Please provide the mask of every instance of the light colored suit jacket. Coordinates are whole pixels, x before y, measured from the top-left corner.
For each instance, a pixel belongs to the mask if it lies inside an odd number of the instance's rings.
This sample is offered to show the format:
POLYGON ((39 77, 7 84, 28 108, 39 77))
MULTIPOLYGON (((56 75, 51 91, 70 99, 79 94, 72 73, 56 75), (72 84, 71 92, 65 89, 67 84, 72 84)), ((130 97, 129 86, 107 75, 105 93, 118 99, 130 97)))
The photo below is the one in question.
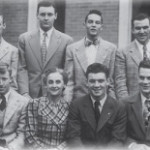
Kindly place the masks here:
POLYGON ((128 135, 127 141, 127 145, 128 145, 133 142, 135 142, 141 144, 145 144, 149 146, 150 146, 150 128, 148 128, 147 132, 144 123, 143 115, 142 110, 142 105, 140 93, 137 93, 134 95, 124 99, 123 101, 126 103, 127 117, 127 137, 128 135))
POLYGON ((115 84, 116 94, 119 99, 121 99, 130 95, 134 95, 135 93, 139 91, 138 76, 138 67, 141 60, 142 62, 142 57, 135 41, 132 42, 132 43, 125 48, 117 51, 116 53, 115 70, 115 84))
MULTIPOLYGON (((65 65, 65 69, 68 74, 69 78, 68 84, 65 91, 65 95, 67 100, 70 101, 79 97, 87 94, 88 92, 87 84, 87 80, 85 76, 85 73, 88 66, 88 64, 85 52, 85 48, 84 39, 81 40, 68 46, 67 48, 65 65)), ((114 68, 115 55, 116 51, 116 46, 113 44, 109 42, 102 39, 101 38, 100 43, 96 56, 96 60, 95 62, 103 64, 107 67, 108 67, 110 74, 110 90, 113 97, 115 97, 113 86, 114 86, 113 80, 114 68)))
POLYGON ((72 102, 70 106, 69 114, 68 118, 67 135, 66 135, 68 143, 71 146, 79 147, 83 145, 87 147, 87 145, 96 147, 97 146, 108 146, 110 143, 110 146, 115 145, 119 146, 121 143, 125 142, 126 136, 126 112, 125 107, 123 103, 108 96, 104 104, 98 123, 98 125, 96 124, 94 108, 93 104, 89 94, 77 100, 72 102))
POLYGON ((16 91, 18 88, 17 81, 17 77, 18 61, 18 49, 12 45, 7 42, 2 38, 2 41, 0 47, 0 62, 2 62, 7 63, 12 71, 11 80, 12 78, 11 85, 16 91))
POLYGON ((13 90, 10 90, 10 94, 8 100, 5 113, 4 119, 2 132, 0 133, 0 137, 1 139, 5 139, 7 141, 8 145, 10 145, 18 150, 22 149, 24 146, 24 137, 25 125, 26 109, 28 104, 28 100, 24 97, 19 94, 13 90))
POLYGON ((45 90, 43 83, 43 75, 49 68, 54 67, 64 68, 65 57, 66 49, 67 45, 71 43, 73 39, 69 36, 54 29, 51 36, 50 42, 48 47, 47 58, 45 63, 43 67, 42 62, 42 58, 40 46, 40 35, 39 30, 25 33, 21 35, 20 34, 18 47, 19 49, 19 64, 18 77, 18 81, 19 93, 23 94, 25 93, 29 93, 29 95, 33 98, 37 98, 39 93, 40 89, 42 89, 44 94, 44 88, 45 90))

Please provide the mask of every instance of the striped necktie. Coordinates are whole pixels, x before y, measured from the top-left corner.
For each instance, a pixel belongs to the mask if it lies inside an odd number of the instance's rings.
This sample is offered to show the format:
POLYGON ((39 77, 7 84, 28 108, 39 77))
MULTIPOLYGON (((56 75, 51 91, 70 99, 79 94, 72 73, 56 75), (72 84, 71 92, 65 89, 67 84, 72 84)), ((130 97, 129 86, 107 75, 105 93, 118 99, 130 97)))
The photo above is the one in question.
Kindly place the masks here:
POLYGON ((43 34, 43 40, 41 50, 42 57, 42 61, 43 67, 45 62, 46 62, 47 48, 46 41, 47 33, 45 31, 43 34))
POLYGON ((147 52, 147 48, 145 43, 143 46, 143 60, 148 60, 147 52))

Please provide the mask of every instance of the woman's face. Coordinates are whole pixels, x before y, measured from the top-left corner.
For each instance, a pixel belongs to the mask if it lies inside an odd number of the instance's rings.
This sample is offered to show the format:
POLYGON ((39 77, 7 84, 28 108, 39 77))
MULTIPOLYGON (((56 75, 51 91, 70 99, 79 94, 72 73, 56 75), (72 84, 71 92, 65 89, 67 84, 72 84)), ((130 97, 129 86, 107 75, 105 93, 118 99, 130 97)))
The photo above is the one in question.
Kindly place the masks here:
POLYGON ((65 85, 63 79, 63 77, 60 73, 56 72, 54 73, 52 73, 48 75, 46 84, 47 86, 47 92, 52 96, 57 96, 62 95, 63 90, 65 85))

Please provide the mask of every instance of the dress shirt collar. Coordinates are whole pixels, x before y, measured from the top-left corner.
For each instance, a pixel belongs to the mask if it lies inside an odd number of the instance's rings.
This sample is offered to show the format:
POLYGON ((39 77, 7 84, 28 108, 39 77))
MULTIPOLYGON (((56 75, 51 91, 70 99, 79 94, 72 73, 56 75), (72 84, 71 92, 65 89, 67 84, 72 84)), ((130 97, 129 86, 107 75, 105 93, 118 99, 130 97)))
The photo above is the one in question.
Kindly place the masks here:
MULTIPOLYGON (((8 103, 10 93, 12 92, 10 90, 4 95, 6 99, 6 103, 8 103)), ((0 98, 0 104, 2 100, 0 98)))
POLYGON ((144 110, 145 106, 145 101, 149 98, 146 98, 141 92, 141 100, 142 106, 142 110, 144 110))
MULTIPOLYGON (((107 94, 102 98, 104 99, 99 100, 101 109, 102 110, 104 104, 107 98, 107 94)), ((96 100, 91 96, 90 95, 93 105, 93 107, 95 107, 94 104, 96 100)))
MULTIPOLYGON (((52 34, 53 28, 53 27, 45 33, 48 33, 47 34, 48 39, 50 39, 52 34)), ((40 37, 43 37, 43 35, 45 32, 40 28, 40 37)))

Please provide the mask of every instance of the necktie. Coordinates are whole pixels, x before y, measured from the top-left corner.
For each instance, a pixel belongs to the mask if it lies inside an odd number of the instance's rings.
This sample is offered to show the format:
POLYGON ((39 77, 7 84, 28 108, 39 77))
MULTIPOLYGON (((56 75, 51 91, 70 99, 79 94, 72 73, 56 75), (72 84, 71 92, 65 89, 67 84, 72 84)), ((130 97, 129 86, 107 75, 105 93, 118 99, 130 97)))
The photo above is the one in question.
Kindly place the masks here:
POLYGON ((100 116, 100 112, 99 108, 100 102, 99 101, 95 101, 94 105, 95 107, 95 117, 97 124, 98 122, 100 116))
POLYGON ((97 39, 93 41, 87 40, 85 40, 85 46, 87 47, 91 45, 98 45, 99 44, 99 40, 97 39))
POLYGON ((149 124, 150 118, 150 100, 145 100, 145 104, 146 110, 145 109, 143 116, 144 114, 145 124, 146 128, 149 124))
POLYGON ((43 40, 41 50, 42 55, 42 59, 43 67, 46 60, 47 50, 46 40, 47 34, 45 31, 43 34, 43 40))
POLYGON ((145 45, 144 43, 143 50, 143 60, 148 60, 147 51, 146 43, 145 45))
POLYGON ((6 107, 6 99, 4 95, 1 95, 0 97, 2 100, 0 106, 0 110, 3 111, 6 107))

